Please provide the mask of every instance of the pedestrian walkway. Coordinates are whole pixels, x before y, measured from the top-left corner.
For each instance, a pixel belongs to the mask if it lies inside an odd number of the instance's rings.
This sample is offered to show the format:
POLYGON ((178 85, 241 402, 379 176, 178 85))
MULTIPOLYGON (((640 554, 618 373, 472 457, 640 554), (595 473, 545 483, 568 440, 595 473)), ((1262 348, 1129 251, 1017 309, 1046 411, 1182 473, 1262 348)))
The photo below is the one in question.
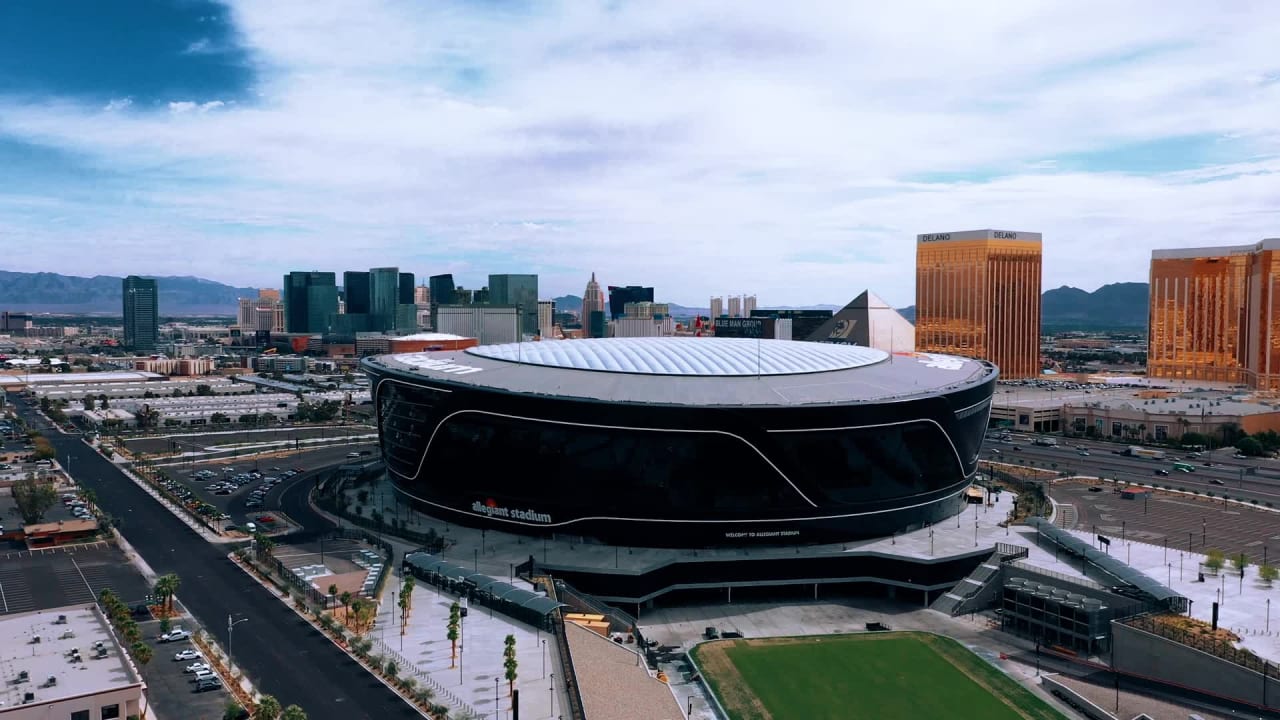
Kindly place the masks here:
MULTIPOLYGON (((562 679, 555 676, 560 666, 555 637, 479 605, 470 607, 461 624, 456 659, 452 654, 447 632, 450 605, 457 600, 466 608, 467 602, 447 592, 421 584, 415 585, 410 619, 405 635, 400 634, 397 601, 400 579, 398 569, 384 592, 377 629, 370 635, 375 641, 375 652, 389 650, 399 655, 415 669, 430 678, 433 689, 441 690, 465 703, 481 715, 500 720, 510 719, 512 702, 503 668, 504 638, 515 635, 518 666, 515 688, 519 690, 520 717, 525 720, 555 720, 565 709, 562 679)), ((518 579, 517 586, 533 589, 518 579)))

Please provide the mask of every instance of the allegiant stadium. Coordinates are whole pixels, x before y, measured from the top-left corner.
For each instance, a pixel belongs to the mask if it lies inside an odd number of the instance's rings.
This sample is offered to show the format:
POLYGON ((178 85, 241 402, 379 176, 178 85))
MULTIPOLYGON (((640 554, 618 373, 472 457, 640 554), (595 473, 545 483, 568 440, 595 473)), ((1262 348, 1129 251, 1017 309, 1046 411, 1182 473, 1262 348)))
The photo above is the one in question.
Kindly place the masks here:
POLYGON ((619 545, 674 547, 842 542, 919 528, 955 514, 974 475, 998 373, 996 366, 980 360, 926 353, 891 354, 867 347, 779 340, 680 337, 591 339, 480 346, 461 351, 389 355, 364 359, 362 369, 371 376, 383 457, 396 490, 425 513, 453 522, 519 533, 577 535, 619 545))

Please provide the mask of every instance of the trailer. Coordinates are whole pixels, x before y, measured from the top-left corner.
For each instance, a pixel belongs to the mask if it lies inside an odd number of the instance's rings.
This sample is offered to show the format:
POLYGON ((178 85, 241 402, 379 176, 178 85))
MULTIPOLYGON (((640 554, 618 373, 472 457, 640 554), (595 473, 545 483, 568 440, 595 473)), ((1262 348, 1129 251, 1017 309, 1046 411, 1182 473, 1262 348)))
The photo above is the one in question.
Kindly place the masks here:
POLYGON ((1164 459, 1166 455, 1165 451, 1148 448, 1144 448, 1139 446, 1130 446, 1127 450, 1128 456, 1157 460, 1164 459))
POLYGON ((1056 447, 1058 444, 1057 439, 1053 437, 1037 436, 1033 441, 1034 445, 1050 447, 1056 447))

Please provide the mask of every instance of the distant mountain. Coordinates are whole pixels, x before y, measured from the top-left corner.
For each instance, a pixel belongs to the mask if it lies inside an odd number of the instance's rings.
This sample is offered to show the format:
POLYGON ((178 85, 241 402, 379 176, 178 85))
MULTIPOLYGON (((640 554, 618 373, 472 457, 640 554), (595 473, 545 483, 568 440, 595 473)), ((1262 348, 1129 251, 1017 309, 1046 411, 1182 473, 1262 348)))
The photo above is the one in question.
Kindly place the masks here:
POLYGON ((552 298, 557 312, 565 312, 580 313, 582 305, 582 298, 578 296, 569 295, 552 298))
MULTIPOLYGON (((94 314, 122 315, 122 278, 110 276, 79 277, 50 273, 28 273, 0 271, 0 310, 45 313, 94 314)), ((239 297, 256 297, 257 288, 238 288, 197 277, 157 277, 160 316, 197 315, 236 315, 239 297)))
MULTIPOLYGON (((1064 286, 1044 292, 1042 296, 1042 327, 1062 329, 1098 329, 1145 328, 1148 320, 1149 288, 1147 283, 1128 282, 1105 285, 1090 293, 1074 287, 1064 286)), ((898 310, 908 321, 915 322, 915 306, 898 310)))

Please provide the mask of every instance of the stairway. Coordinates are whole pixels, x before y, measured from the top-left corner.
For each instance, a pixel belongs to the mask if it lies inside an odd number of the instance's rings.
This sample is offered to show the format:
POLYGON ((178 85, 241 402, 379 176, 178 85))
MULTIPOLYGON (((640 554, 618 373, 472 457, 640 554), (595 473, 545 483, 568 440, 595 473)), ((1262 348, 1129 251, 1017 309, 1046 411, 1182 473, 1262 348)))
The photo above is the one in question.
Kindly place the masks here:
POLYGON ((1077 522, 1077 514, 1074 504, 1058 504, 1056 508, 1057 512, 1054 524, 1063 529, 1068 530, 1074 529, 1077 522))
POLYGON ((978 609, 987 603, 992 592, 999 588, 999 582, 1002 554, 997 552, 979 565, 949 591, 940 596, 930 607, 934 610, 950 616, 955 616, 978 609))

